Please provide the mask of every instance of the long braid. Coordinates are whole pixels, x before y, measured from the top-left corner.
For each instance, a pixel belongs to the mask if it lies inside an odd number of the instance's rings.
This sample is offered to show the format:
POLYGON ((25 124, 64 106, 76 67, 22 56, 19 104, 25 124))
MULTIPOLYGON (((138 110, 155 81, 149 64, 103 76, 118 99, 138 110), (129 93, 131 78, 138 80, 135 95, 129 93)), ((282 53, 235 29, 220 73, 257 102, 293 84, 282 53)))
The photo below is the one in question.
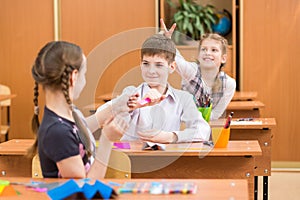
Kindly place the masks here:
POLYGON ((212 92, 215 93, 219 92, 222 85, 222 82, 219 76, 220 74, 220 70, 215 78, 214 84, 213 84, 212 88, 212 92))
POLYGON ((72 67, 67 65, 64 72, 63 71, 62 80, 62 90, 64 95, 67 102, 70 106, 71 111, 72 109, 72 114, 75 121, 75 123, 79 131, 79 136, 85 147, 87 155, 90 156, 92 155, 91 144, 91 140, 88 131, 81 118, 80 118, 75 110, 75 107, 72 102, 69 96, 69 79, 71 72, 72 74, 73 69, 72 67))
POLYGON ((38 138, 38 130, 40 125, 39 118, 39 108, 38 104, 39 90, 39 82, 43 83, 45 77, 40 72, 40 71, 44 72, 44 65, 43 60, 45 56, 45 55, 48 51, 54 44, 54 42, 50 42, 40 51, 36 60, 32 68, 32 75, 35 81, 34 92, 34 97, 33 101, 34 105, 34 114, 31 121, 31 125, 32 131, 35 137, 35 140, 33 144, 27 151, 27 156, 31 158, 35 156, 37 154, 38 138))
POLYGON ((37 82, 35 82, 34 93, 34 101, 33 99, 34 105, 34 114, 32 118, 31 124, 32 130, 35 136, 35 140, 33 145, 29 148, 27 154, 29 157, 33 157, 37 152, 38 139, 38 135, 37 133, 40 125, 39 118, 39 109, 38 105, 39 87, 37 82))

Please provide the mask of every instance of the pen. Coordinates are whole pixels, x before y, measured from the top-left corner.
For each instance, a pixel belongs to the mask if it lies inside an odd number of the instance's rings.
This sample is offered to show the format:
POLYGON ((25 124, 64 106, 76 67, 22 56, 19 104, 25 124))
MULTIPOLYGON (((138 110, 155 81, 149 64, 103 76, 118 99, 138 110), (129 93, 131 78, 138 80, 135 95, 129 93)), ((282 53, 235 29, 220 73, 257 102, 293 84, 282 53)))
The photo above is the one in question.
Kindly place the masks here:
POLYGON ((225 130, 226 129, 230 127, 230 122, 231 124, 232 117, 234 113, 235 112, 231 112, 228 117, 224 126, 225 130))
POLYGON ((236 121, 253 121, 253 118, 241 118, 236 121))

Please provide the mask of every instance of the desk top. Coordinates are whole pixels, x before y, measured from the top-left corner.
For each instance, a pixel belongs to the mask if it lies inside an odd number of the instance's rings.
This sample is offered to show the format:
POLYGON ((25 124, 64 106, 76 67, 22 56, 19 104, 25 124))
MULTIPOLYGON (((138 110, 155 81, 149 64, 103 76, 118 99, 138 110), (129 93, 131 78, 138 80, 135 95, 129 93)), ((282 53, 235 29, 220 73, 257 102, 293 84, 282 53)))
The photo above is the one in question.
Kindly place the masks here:
MULTIPOLYGON (((230 127, 232 129, 271 129, 275 127, 276 126, 276 122, 275 118, 233 118, 230 127), (250 121, 246 121, 250 119, 252 120, 250 121), (244 120, 244 121, 241 120, 245 119, 244 120)), ((217 120, 213 120, 209 123, 211 127, 223 127, 225 123, 226 119, 219 119, 217 120)))
MULTIPOLYGON (((251 91, 236 91, 232 99, 232 101, 246 101, 255 100, 257 97, 257 92, 251 91)), ((109 93, 102 94, 97 97, 97 99, 105 101, 108 101, 115 97, 119 95, 120 93, 117 92, 113 93, 109 92, 109 93)))
POLYGON ((249 91, 236 91, 232 99, 232 101, 248 101, 253 100, 257 98, 257 92, 249 91))
MULTIPOLYGON (((174 194, 166 195, 162 194, 158 195, 145 194, 119 194, 117 198, 118 200, 129 199, 137 200, 144 199, 148 199, 150 200, 155 199, 168 198, 169 200, 186 199, 208 199, 212 200, 229 199, 248 199, 248 189, 247 180, 239 179, 168 179, 167 182, 193 182, 197 184, 197 190, 196 194, 174 194)), ((34 200, 47 199, 51 199, 46 193, 40 192, 36 192, 32 190, 26 189, 26 187, 22 185, 13 185, 13 188, 21 194, 7 199, 29 199, 34 200)), ((120 184, 130 181, 139 182, 152 182, 156 181, 160 182, 167 181, 164 179, 129 179, 101 179, 100 181, 106 184, 114 183, 114 188, 117 192, 119 186, 115 185, 120 184)), ((11 177, 3 177, 2 180, 7 180, 11 182, 29 183, 33 180, 31 178, 11 177)), ((68 179, 56 179, 34 179, 34 181, 46 182, 48 183, 61 181, 64 182, 68 179)))
POLYGON ((142 150, 143 142, 129 142, 130 146, 130 149, 123 149, 119 150, 130 156, 199 156, 199 154, 209 156, 258 156, 262 155, 262 151, 259 144, 256 140, 237 140, 233 141, 229 141, 227 148, 213 148, 203 144, 204 143, 188 143, 170 144, 166 144, 166 150, 156 150, 158 151, 150 150, 142 150))
POLYGON ((111 99, 116 97, 122 93, 118 92, 114 92, 116 93, 108 92, 110 93, 106 93, 98 96, 97 99, 104 101, 108 101, 111 100, 111 99))
POLYGON ((5 101, 3 100, 11 99, 17 96, 16 95, 16 94, 5 95, 1 94, 0 95, 0 101, 5 101))
POLYGON ((227 107, 227 110, 251 110, 255 109, 264 108, 265 106, 262 102, 255 100, 251 101, 231 101, 227 107))
POLYGON ((1 143, 0 144, 0 155, 26 155, 27 151, 27 149, 33 145, 34 141, 33 139, 14 139, 1 143))
MULTIPOLYGON (((142 150, 143 142, 129 142, 130 146, 130 149, 122 149, 123 152, 129 155, 142 156, 195 156, 199 156, 199 153, 204 153, 210 156, 246 156, 244 155, 256 156, 263 155, 258 141, 254 140, 244 140, 238 141, 229 141, 227 148, 213 148, 203 144, 204 143, 190 143, 170 144, 166 144, 166 150, 162 151, 142 150)), ((32 139, 14 139, 0 144, 0 155, 26 155, 28 148, 33 144, 34 140, 32 139)))

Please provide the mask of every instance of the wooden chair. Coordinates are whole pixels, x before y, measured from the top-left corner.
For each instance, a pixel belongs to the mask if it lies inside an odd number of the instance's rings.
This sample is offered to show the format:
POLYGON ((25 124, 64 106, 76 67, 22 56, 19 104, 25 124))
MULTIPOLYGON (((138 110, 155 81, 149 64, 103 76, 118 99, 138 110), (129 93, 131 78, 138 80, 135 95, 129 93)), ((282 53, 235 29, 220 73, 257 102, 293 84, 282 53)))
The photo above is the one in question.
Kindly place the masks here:
MULTIPOLYGON (((1 125, 0 129, 1 127, 0 133, 1 135, 5 135, 5 141, 8 141, 8 137, 10 125, 10 111, 11 99, 7 99, 9 100, 0 101, 1 109, 6 108, 6 120, 5 124, 1 125)), ((9 87, 4 85, 0 84, 0 94, 10 95, 11 93, 11 91, 9 87)), ((0 124, 2 124, 1 122, 0 124)))
POLYGON ((108 166, 106 173, 105 178, 113 178, 126 179, 130 179, 131 177, 131 162, 128 156, 124 153, 120 151, 114 150, 112 150, 108 166))
POLYGON ((35 155, 32 160, 32 178, 43 178, 42 172, 40 164, 39 156, 37 155, 35 155))

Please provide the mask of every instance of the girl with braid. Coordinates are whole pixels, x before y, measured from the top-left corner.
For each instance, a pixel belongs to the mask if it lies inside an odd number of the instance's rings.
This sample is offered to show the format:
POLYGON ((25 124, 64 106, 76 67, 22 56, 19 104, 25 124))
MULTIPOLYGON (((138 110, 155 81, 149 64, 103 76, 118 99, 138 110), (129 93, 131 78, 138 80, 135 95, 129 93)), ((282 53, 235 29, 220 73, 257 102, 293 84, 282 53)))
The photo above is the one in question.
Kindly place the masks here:
POLYGON ((123 106, 123 110, 118 113, 113 113, 111 106, 85 119, 80 111, 73 105, 73 101, 78 98, 86 83, 85 74, 87 69, 86 62, 86 58, 79 46, 68 42, 60 41, 56 42, 50 42, 43 47, 38 54, 32 69, 32 75, 35 82, 34 95, 34 115, 32 121, 32 127, 33 131, 36 135, 36 141, 29 153, 31 156, 38 152, 41 165, 43 177, 83 178, 85 177, 98 178, 103 178, 105 174, 108 160, 112 146, 112 141, 119 139, 127 128, 127 124, 120 115, 124 111, 128 113, 129 109, 126 101, 119 100, 119 107, 123 106), (45 95, 45 105, 43 118, 40 125, 38 118, 39 110, 38 100, 39 92, 39 86, 41 86, 45 95), (99 140, 99 147, 95 149, 95 141, 91 131, 95 131, 98 127, 103 127, 101 136, 99 140))
MULTIPOLYGON (((223 37, 215 33, 206 33, 200 38, 198 54, 198 58, 196 62, 189 62, 184 59, 177 49, 175 59, 177 66, 176 70, 182 78, 182 89, 192 93, 197 107, 201 107, 207 103, 202 100, 209 96, 212 98, 212 112, 210 118, 212 120, 222 117, 235 92, 236 86, 236 81, 225 73, 222 68, 226 65, 227 55, 227 40, 223 37)), ((175 24, 168 30, 165 25, 163 19, 161 19, 161 25, 163 28, 163 34, 170 39, 177 24, 175 24)))

